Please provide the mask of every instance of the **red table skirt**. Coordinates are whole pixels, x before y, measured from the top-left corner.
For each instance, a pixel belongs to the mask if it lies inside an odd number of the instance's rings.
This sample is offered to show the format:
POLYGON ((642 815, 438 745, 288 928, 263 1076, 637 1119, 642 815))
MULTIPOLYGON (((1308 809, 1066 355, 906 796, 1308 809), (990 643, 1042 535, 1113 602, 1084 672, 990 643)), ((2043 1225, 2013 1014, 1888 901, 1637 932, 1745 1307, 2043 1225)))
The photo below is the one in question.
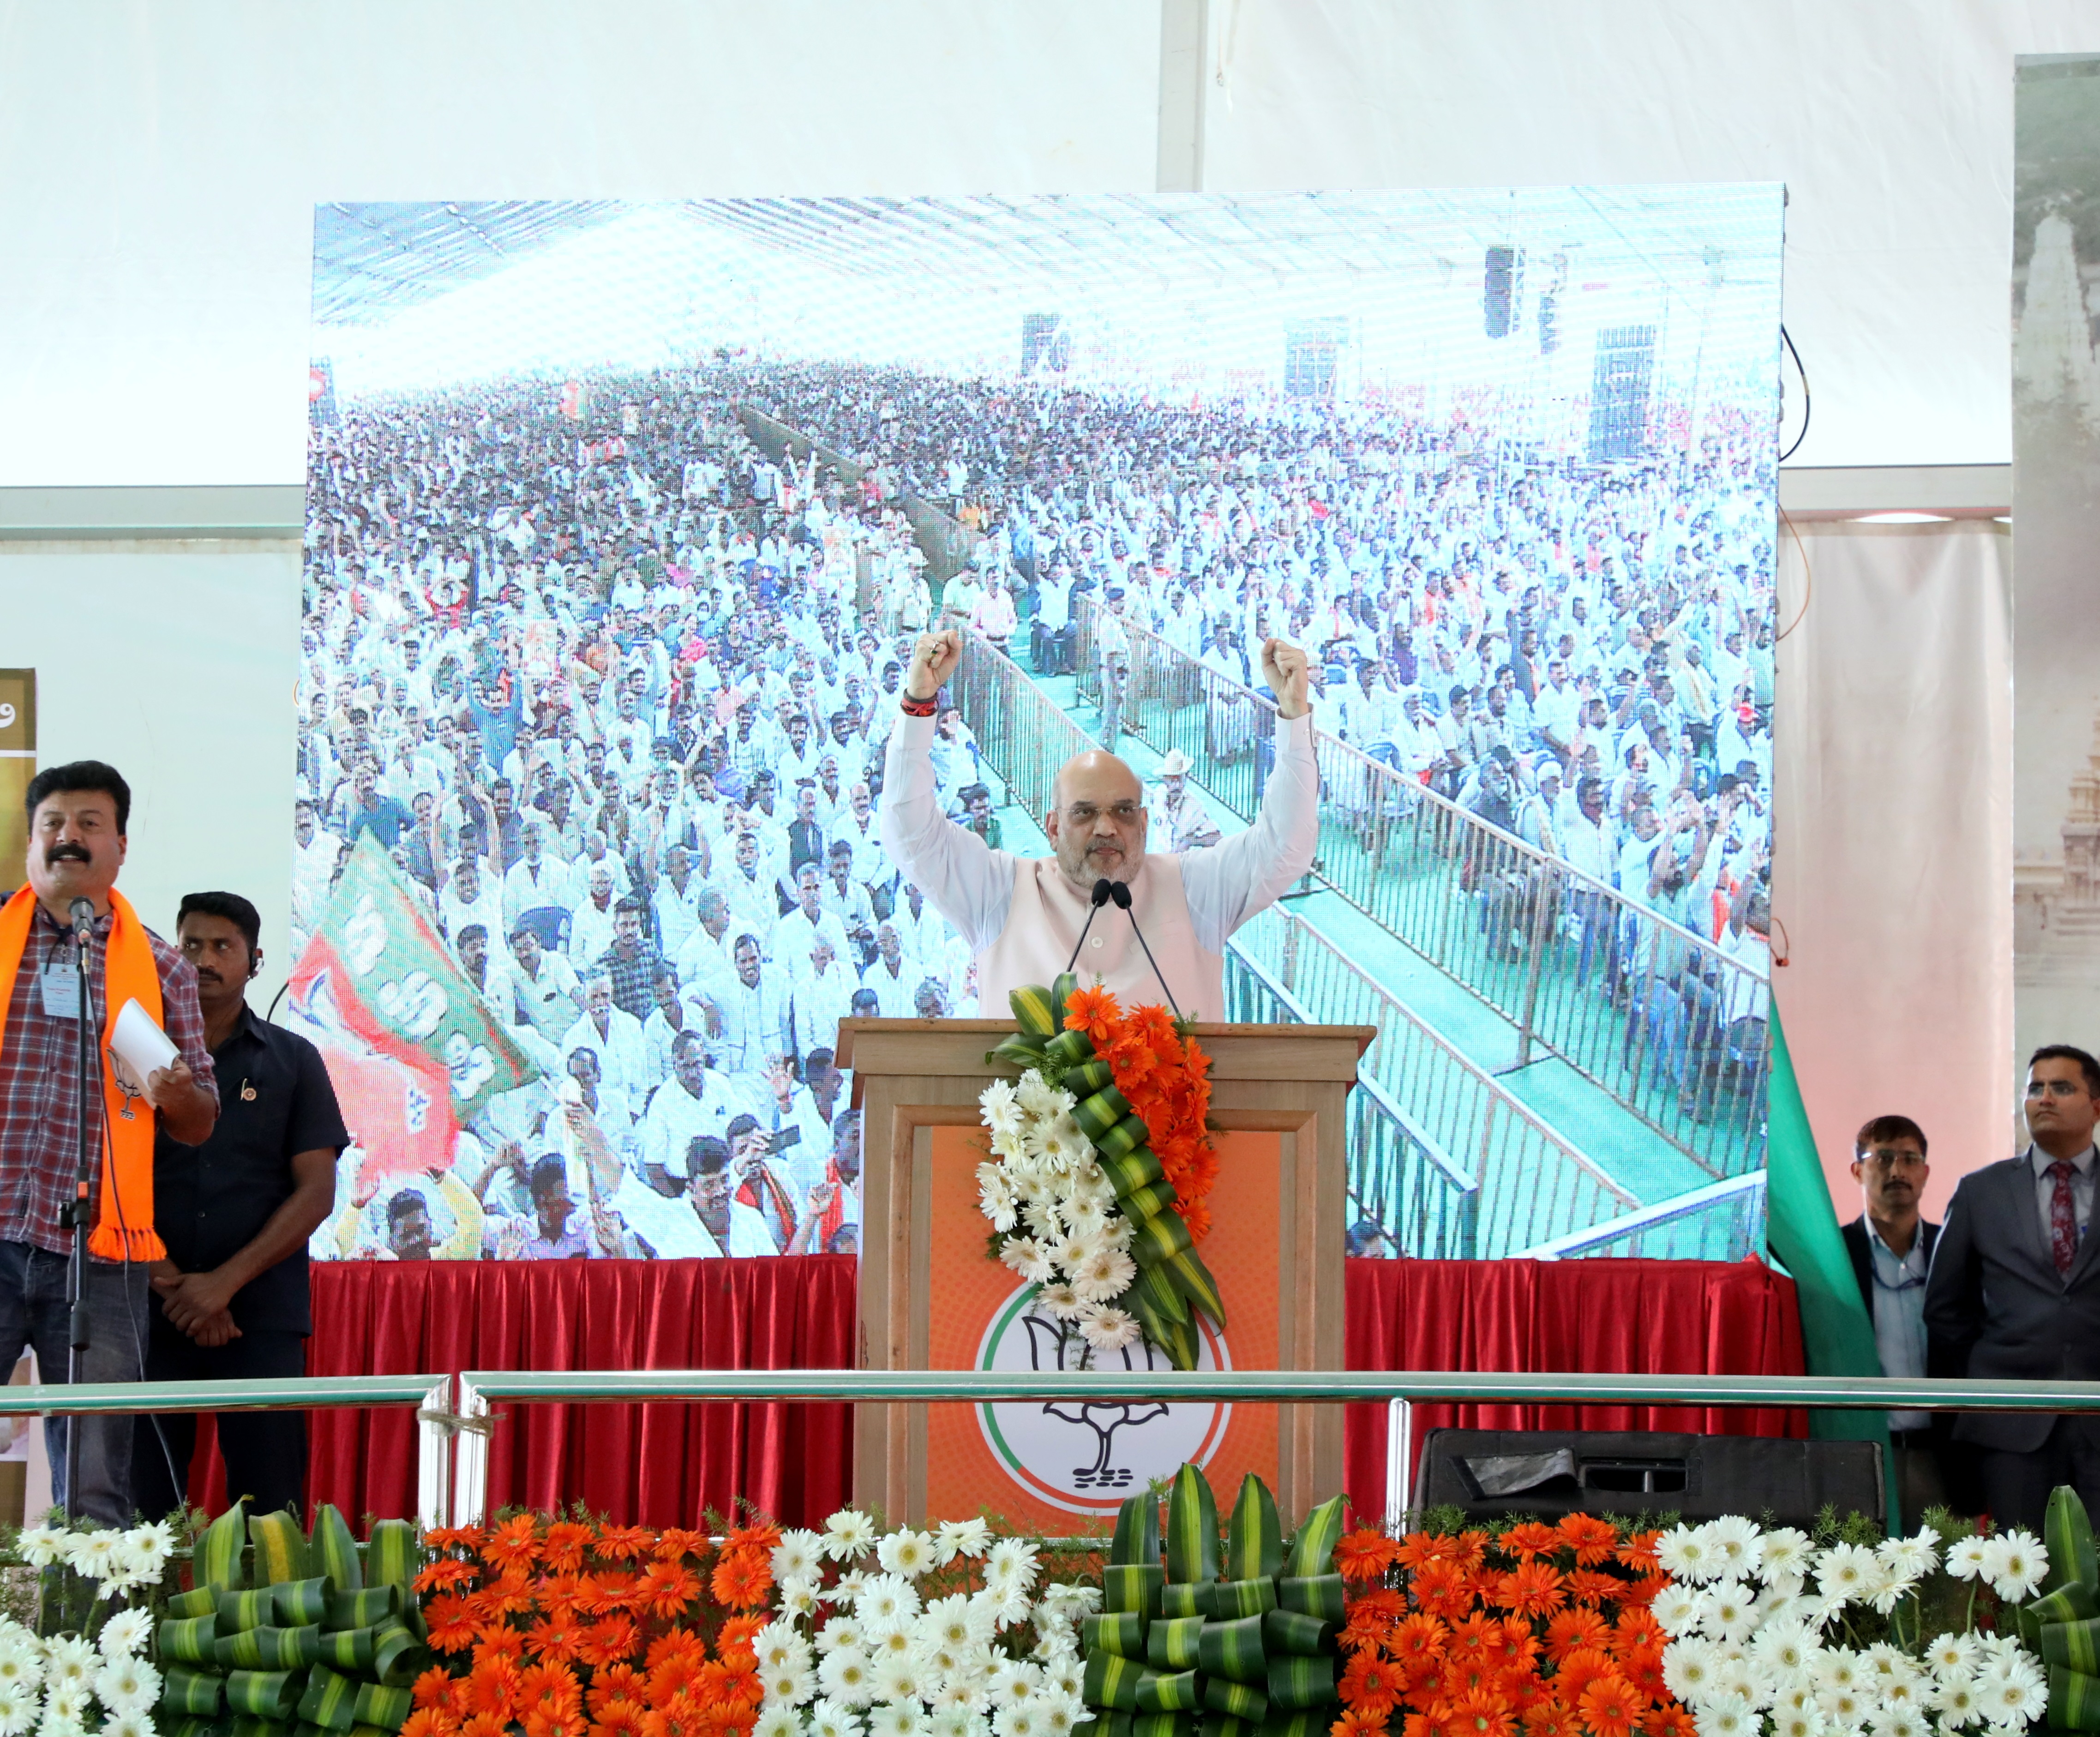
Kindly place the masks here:
MULTIPOLYGON (((316 1264, 309 1371, 314 1374, 440 1373, 470 1369, 850 1368, 856 1337, 856 1264, 850 1256, 712 1261, 316 1264)), ((1347 1281, 1347 1364, 1356 1369, 1801 1373, 1802 1353, 1793 1285, 1759 1264, 1585 1260, 1565 1262, 1351 1261, 1347 1281)), ((490 1504, 551 1506, 578 1500, 616 1523, 691 1526, 708 1509, 726 1514, 739 1497, 788 1523, 818 1523, 850 1496, 852 1425, 844 1405, 505 1405, 491 1445, 490 1504)), ((404 1409, 314 1413, 309 1492, 353 1517, 414 1514, 416 1434, 412 1415, 404 1409)), ((1421 1408, 1416 1434, 1449 1421, 1498 1427, 1654 1428, 1803 1435, 1802 1415, 1784 1412, 1649 1412, 1622 1407, 1421 1408)), ((1382 1407, 1352 1407, 1347 1432, 1347 1486, 1363 1512, 1383 1511, 1387 1420, 1382 1407)), ((192 1471, 192 1497, 215 1511, 225 1500, 208 1425, 192 1471)))
MULTIPOLYGON (((1565 1262, 1354 1260, 1347 1264, 1346 1362, 1352 1370, 1802 1374, 1805 1368, 1795 1285, 1754 1259, 1736 1263, 1590 1258, 1565 1262)), ((1412 1421, 1417 1451, 1426 1431, 1440 1427, 1673 1430, 1705 1433, 1806 1436, 1806 1412, 1777 1409, 1485 1405, 1417 1407, 1412 1421)), ((1377 1517, 1385 1506, 1388 1416, 1384 1406, 1350 1406, 1345 1439, 1345 1486, 1360 1513, 1377 1517)))

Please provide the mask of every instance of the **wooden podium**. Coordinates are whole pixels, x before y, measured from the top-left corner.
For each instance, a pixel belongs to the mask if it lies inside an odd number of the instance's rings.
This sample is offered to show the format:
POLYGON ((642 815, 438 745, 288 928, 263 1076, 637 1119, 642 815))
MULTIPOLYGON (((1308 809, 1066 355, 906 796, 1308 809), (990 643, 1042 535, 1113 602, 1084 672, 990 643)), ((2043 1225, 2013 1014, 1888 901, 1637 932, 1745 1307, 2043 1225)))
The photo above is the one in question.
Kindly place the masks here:
MULTIPOLYGON (((1017 1070, 987 1065, 985 1054, 1014 1029, 1010 1021, 848 1019, 840 1022, 836 1063, 853 1073, 853 1103, 863 1113, 858 1367, 876 1369, 1075 1368, 1071 1338, 1032 1306, 1033 1291, 988 1255, 988 1226, 977 1211, 976 1165, 989 1156, 977 1101, 986 1082, 1017 1070)), ((1207 1465, 1214 1488, 1233 1490, 1247 1470, 1262 1474, 1293 1518, 1341 1488, 1343 1416, 1334 1406, 859 1404, 855 1409, 855 1501, 880 1507, 892 1524, 986 1514, 1057 1533, 1112 1516, 1122 1498, 1189 1458, 1207 1465)), ((1204 1367, 1301 1370, 1343 1367, 1347 1096, 1373 1027, 1198 1024, 1194 1031, 1212 1061, 1212 1107, 1220 1166, 1202 1255, 1219 1281, 1228 1318, 1224 1333, 1204 1333, 1204 1367)), ((1118 1368, 1167 1366, 1142 1348, 1111 1355, 1118 1368)))

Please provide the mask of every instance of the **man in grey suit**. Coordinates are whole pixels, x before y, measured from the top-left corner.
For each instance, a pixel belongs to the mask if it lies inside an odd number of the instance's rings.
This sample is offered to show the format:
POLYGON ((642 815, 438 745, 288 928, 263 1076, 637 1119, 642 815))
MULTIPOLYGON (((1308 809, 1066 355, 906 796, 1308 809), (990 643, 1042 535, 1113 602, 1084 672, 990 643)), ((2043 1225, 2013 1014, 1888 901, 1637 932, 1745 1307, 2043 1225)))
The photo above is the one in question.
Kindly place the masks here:
MULTIPOLYGON (((2100 1123, 2100 1060, 2069 1045, 2038 1049, 2030 1059, 2024 1109, 2032 1143, 2025 1154, 1970 1173, 1957 1186, 1932 1259, 1924 1307, 1934 1376, 2100 1381, 2100 1238, 2089 1237, 2095 1182, 2094 1127, 2100 1123)), ((2059 1483, 2075 1486, 2089 1508, 2100 1502, 2100 1414, 1961 1413, 1953 1439, 1975 1447, 1985 1507, 1998 1523, 2041 1530, 2049 1492, 2059 1483)))

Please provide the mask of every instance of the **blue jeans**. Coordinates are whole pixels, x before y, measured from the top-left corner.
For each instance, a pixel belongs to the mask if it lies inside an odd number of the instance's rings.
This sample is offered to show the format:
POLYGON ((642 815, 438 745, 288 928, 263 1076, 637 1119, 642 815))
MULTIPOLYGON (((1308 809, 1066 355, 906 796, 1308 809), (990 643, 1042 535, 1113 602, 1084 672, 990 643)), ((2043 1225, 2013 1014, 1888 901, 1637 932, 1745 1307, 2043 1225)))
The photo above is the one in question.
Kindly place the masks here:
MULTIPOLYGON (((62 1384, 68 1379, 70 1328, 66 1296, 68 1257, 22 1242, 0 1241, 0 1368, 12 1368, 26 1346, 36 1352, 40 1381, 62 1384)), ((75 1515, 117 1526, 128 1525, 133 1516, 130 1465, 135 1425, 130 1416, 46 1419, 45 1425, 55 1505, 75 1515), (75 1502, 65 1488, 67 1431, 74 1423, 81 1431, 81 1487, 75 1502)), ((90 1344, 84 1354, 80 1378, 86 1382, 126 1382, 142 1380, 150 1292, 146 1267, 89 1259, 86 1273, 90 1344)))

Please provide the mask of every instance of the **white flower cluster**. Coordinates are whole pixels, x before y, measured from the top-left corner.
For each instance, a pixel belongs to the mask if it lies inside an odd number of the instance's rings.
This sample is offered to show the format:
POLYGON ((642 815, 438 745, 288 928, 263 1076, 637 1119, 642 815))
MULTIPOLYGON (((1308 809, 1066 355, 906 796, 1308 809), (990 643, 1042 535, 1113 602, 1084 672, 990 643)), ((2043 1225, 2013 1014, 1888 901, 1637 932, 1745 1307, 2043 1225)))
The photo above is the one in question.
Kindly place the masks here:
MULTIPOLYGON (((1657 1560, 1673 1580, 1653 1601, 1652 1613, 1667 1636, 1663 1665, 1668 1688, 1692 1712, 1701 1737, 1899 1737, 1980 1728, 1983 1737, 2014 1737, 2045 1709, 2047 1682, 2040 1664, 2011 1635, 1941 1634, 1917 1655, 1886 1642, 1857 1649, 1828 1642, 1824 1631, 1851 1604, 1889 1614, 1940 1563, 1937 1536, 1928 1529, 1875 1546, 1840 1544, 1820 1551, 1797 1529, 1762 1531, 1746 1518, 1732 1515, 1698 1527, 1678 1526, 1660 1540, 1657 1560)), ((2046 1554, 2031 1535, 2016 1532, 1956 1545, 1944 1565, 1957 1578, 1983 1577, 2007 1601, 2027 1598, 2046 1572, 2046 1554)))
POLYGON ((753 1737, 1065 1737, 1086 1718, 1077 1624, 1099 1604, 1099 1588, 1052 1584, 1038 1589, 1037 1545, 1022 1540, 993 1540, 983 1520, 942 1523, 934 1533, 902 1529, 881 1536, 867 1515, 849 1509, 832 1515, 823 1531, 788 1531, 773 1553, 777 1614, 756 1641, 765 1698, 753 1737), (962 1562, 976 1589, 924 1596, 918 1580, 962 1562), (841 1570, 830 1585, 823 1584, 827 1563, 841 1570), (1033 1643, 1021 1651, 1022 1629, 1033 1633, 1033 1643))
POLYGON ((1004 1239, 999 1257, 1020 1277, 1041 1287, 1041 1302, 1057 1319, 1075 1323, 1089 1346, 1101 1351, 1119 1350, 1139 1341, 1142 1330, 1133 1315, 1112 1306, 1136 1279, 1136 1266, 1127 1250, 1133 1226, 1118 1208, 1114 1185, 1096 1160, 1094 1147, 1071 1113, 1076 1103, 1071 1093, 1052 1088, 1031 1068, 1017 1082, 995 1080, 981 1095, 981 1118, 990 1134, 995 1160, 977 1166, 980 1210, 1004 1239))
POLYGON ((45 1525, 24 1529, 19 1536, 16 1548, 21 1559, 34 1568, 63 1564, 86 1579, 99 1582, 98 1598, 121 1598, 137 1589, 157 1584, 176 1545, 174 1531, 165 1522, 155 1522, 125 1531, 103 1529, 77 1531, 45 1525))
POLYGON ((151 1634, 150 1612, 132 1608, 114 1614, 104 1625, 99 1642, 77 1635, 44 1640, 12 1620, 0 1616, 0 1737, 81 1737, 97 1726, 104 1737, 155 1737, 151 1713, 161 1694, 159 1671, 139 1655, 151 1634))

